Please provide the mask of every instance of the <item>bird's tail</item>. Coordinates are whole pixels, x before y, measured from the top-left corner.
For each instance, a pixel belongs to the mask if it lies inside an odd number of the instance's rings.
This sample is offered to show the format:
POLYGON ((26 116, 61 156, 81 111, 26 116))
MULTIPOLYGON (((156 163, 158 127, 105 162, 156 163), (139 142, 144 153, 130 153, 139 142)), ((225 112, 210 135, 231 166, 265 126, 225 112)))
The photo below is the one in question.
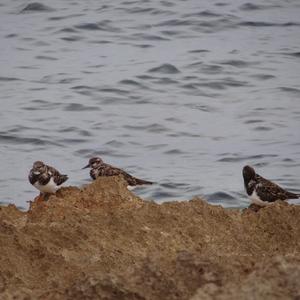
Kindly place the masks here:
POLYGON ((290 199, 296 199, 300 198, 300 194, 297 194, 289 192, 288 197, 290 199))
POLYGON ((136 185, 145 185, 143 184, 147 185, 145 184, 150 185, 154 183, 149 181, 148 181, 136 178, 135 177, 136 185))
POLYGON ((68 180, 68 175, 60 175, 60 176, 59 180, 58 185, 60 185, 66 181, 68 180))

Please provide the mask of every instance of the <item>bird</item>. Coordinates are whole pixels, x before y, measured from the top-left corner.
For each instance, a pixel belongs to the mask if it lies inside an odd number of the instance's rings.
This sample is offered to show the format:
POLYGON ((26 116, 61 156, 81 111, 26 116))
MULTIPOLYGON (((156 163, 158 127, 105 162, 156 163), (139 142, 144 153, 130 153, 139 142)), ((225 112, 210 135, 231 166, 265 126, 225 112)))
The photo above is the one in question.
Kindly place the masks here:
POLYGON ((134 177, 123 170, 121 169, 105 163, 103 161, 100 157, 94 157, 92 158, 91 158, 86 166, 81 169, 90 168, 91 168, 90 173, 91 178, 94 180, 98 177, 107 176, 115 176, 122 175, 127 183, 128 185, 128 189, 132 189, 137 186, 147 184, 149 185, 154 183, 149 181, 144 180, 134 177))
POLYGON ((300 195, 288 191, 282 188, 278 185, 264 178, 255 172, 254 168, 246 164, 243 169, 243 174, 244 184, 246 192, 252 203, 257 205, 261 207, 266 206, 278 200, 298 199, 300 195))
POLYGON ((41 192, 41 195, 48 194, 52 194, 56 193, 57 190, 61 188, 61 185, 69 178, 67 177, 69 176, 60 174, 60 172, 53 167, 49 166, 45 164, 41 161, 38 161, 34 162, 31 170, 30 170, 28 178, 30 183, 41 192))

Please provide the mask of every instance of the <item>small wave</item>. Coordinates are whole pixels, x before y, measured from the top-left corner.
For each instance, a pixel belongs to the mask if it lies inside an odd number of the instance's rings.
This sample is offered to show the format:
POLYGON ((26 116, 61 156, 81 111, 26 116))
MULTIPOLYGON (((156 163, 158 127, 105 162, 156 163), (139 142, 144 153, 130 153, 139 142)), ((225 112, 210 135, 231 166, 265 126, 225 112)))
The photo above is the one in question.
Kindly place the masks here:
POLYGON ((41 3, 37 2, 33 2, 26 5, 26 7, 22 9, 20 13, 24 13, 41 12, 50 12, 54 11, 54 9, 41 3))
POLYGON ((16 34, 12 33, 12 34, 5 35, 5 38, 11 38, 18 37, 18 34, 16 34))
POLYGON ((236 24, 240 26, 255 27, 282 27, 299 26, 300 24, 300 23, 293 22, 279 23, 275 23, 260 21, 246 21, 236 24))
POLYGON ((284 92, 292 93, 298 95, 300 94, 300 89, 287 87, 279 87, 280 90, 284 92))
POLYGON ((189 68, 199 69, 200 72, 206 74, 219 74, 224 71, 224 67, 216 64, 204 64, 201 62, 195 62, 197 63, 190 64, 186 67, 189 68))
POLYGON ((134 80, 124 79, 126 80, 122 80, 118 83, 121 84, 132 86, 140 87, 145 88, 145 86, 134 80))
POLYGON ((185 104, 184 106, 192 109, 199 110, 205 112, 214 112, 217 110, 215 109, 210 106, 206 104, 204 106, 204 104, 188 103, 189 104, 185 104))
POLYGON ((154 80, 158 78, 156 77, 155 77, 148 75, 140 75, 136 76, 136 77, 143 80, 154 80))
POLYGON ((67 37, 63 37, 60 39, 66 41, 70 42, 74 42, 79 41, 85 38, 82 36, 69 36, 67 37))
POLYGON ((71 89, 78 90, 86 90, 95 89, 93 87, 84 85, 81 85, 77 86, 71 87, 71 89))
POLYGON ((215 6, 221 7, 226 6, 230 5, 228 4, 230 3, 222 2, 218 2, 214 4, 216 5, 215 6))
POLYGON ((202 135, 200 134, 189 132, 183 131, 179 131, 181 132, 177 132, 169 134, 166 136, 175 137, 188 137, 195 138, 202 137, 202 135))
POLYGON ((167 144, 155 144, 151 145, 147 145, 146 148, 150 150, 155 150, 167 147, 169 145, 167 144))
POLYGON ((80 139, 76 138, 78 139, 72 138, 65 138, 57 140, 65 145, 66 144, 77 144, 84 143, 88 140, 86 139, 80 139))
POLYGON ((60 108, 63 104, 64 103, 58 102, 51 102, 43 100, 37 99, 33 99, 35 100, 30 101, 29 105, 27 106, 22 107, 22 109, 30 111, 30 110, 34 111, 41 110, 47 110, 60 108))
POLYGON ((96 23, 82 23, 84 24, 80 24, 75 26, 77 29, 86 30, 101 30, 100 26, 96 23))
POLYGON ((165 191, 161 189, 156 189, 154 192, 150 193, 150 198, 155 199, 161 199, 166 198, 170 199, 179 197, 177 192, 171 192, 165 191))
POLYGON ((128 95, 130 92, 126 90, 122 89, 114 88, 101 88, 97 90, 104 93, 114 93, 120 95, 128 95))
POLYGON ((271 158, 278 157, 278 155, 274 154, 264 154, 248 156, 244 156, 239 154, 235 154, 234 156, 230 156, 224 157, 216 161, 221 162, 238 162, 245 161, 256 160, 266 158, 271 158))
POLYGON ((253 124, 258 123, 262 123, 265 121, 258 119, 250 119, 252 120, 248 120, 243 123, 246 124, 253 124))
POLYGON ((185 34, 184 32, 176 30, 163 30, 161 31, 160 32, 160 33, 165 35, 168 36, 175 36, 173 37, 185 34))
POLYGON ((252 76, 250 77, 260 80, 267 80, 276 78, 276 76, 268 74, 254 74, 249 76, 252 76))
POLYGON ((171 74, 176 74, 181 72, 173 65, 171 64, 163 64, 159 66, 149 69, 148 72, 154 73, 171 74))
POLYGON ((109 20, 105 20, 97 23, 83 23, 75 26, 75 28, 82 30, 89 30, 94 31, 96 30, 114 32, 118 32, 122 31, 118 28, 114 27, 108 24, 111 22, 109 20))
POLYGON ((161 85, 165 85, 163 86, 173 84, 178 84, 178 81, 176 80, 171 79, 171 78, 164 77, 153 81, 153 83, 161 85))
POLYGON ((64 147, 63 146, 62 144, 51 141, 45 139, 31 138, 17 136, 2 134, 0 132, 0 142, 5 142, 5 143, 9 142, 15 144, 22 144, 41 145, 52 145, 64 147))
POLYGON ((164 37, 158 36, 160 35, 150 34, 140 33, 136 33, 132 35, 132 38, 136 40, 140 40, 153 41, 169 41, 170 39, 164 37))
POLYGON ((130 125, 126 125, 123 127, 132 130, 145 130, 149 132, 155 133, 159 133, 169 131, 169 129, 164 126, 157 123, 153 123, 153 124, 137 126, 130 125))
POLYGON ((179 149, 170 149, 172 150, 165 151, 164 154, 173 155, 183 154, 186 152, 184 152, 179 149))
MULTIPOLYGON (((82 149, 74 151, 75 156, 76 155, 83 156, 88 159, 94 156, 98 156, 102 157, 103 156, 112 157, 123 158, 128 157, 132 157, 132 155, 128 154, 123 153, 125 152, 120 153, 119 150, 120 149, 115 150, 110 147, 107 149, 96 150, 94 149, 82 149)), ((107 160, 105 159, 104 159, 105 161, 107 160)))
POLYGON ((221 62, 220 63, 220 64, 227 65, 229 65, 240 68, 252 66, 251 65, 259 64, 256 62, 252 62, 241 60, 226 60, 221 62))
POLYGON ((256 131, 268 131, 272 130, 272 128, 267 126, 258 126, 253 129, 256 131))
POLYGON ((195 17, 219 17, 222 15, 217 13, 216 13, 210 10, 206 10, 198 12, 197 12, 183 15, 184 18, 195 17))
POLYGON ((161 22, 154 26, 160 27, 165 26, 183 26, 192 25, 192 21, 188 20, 187 22, 187 20, 172 19, 165 21, 161 22))
POLYGON ((197 49, 188 51, 190 53, 206 53, 211 51, 204 49, 197 49))
POLYGON ((276 8, 282 7, 279 5, 274 5, 276 4, 268 5, 256 4, 248 2, 238 7, 241 9, 239 10, 251 11, 262 10, 276 8))
POLYGON ((235 197, 231 196, 229 193, 221 192, 216 192, 209 195, 206 195, 207 200, 212 202, 215 201, 233 200, 235 200, 235 197))
POLYGON ((184 189, 182 188, 187 188, 190 186, 186 183, 174 182, 167 181, 169 182, 165 182, 161 184, 160 183, 160 187, 163 187, 169 189, 180 188, 184 189))
POLYGON ((39 55, 35 57, 36 59, 45 60, 51 60, 49 61, 59 60, 57 58, 48 56, 40 55, 39 55))
POLYGON ((95 88, 94 88, 90 86, 81 85, 77 86, 74 86, 70 88, 75 91, 77 93, 81 95, 88 96, 90 96, 93 92, 94 90, 95 92, 95 88))
POLYGON ((221 90, 225 89, 229 86, 230 87, 242 87, 250 85, 245 81, 239 81, 232 79, 223 79, 225 80, 215 81, 210 81, 205 83, 201 83, 197 84, 200 86, 207 87, 213 89, 221 90))
POLYGON ((148 44, 133 44, 135 45, 131 45, 138 48, 142 48, 146 49, 147 48, 151 48, 155 46, 148 44))
POLYGON ((65 127, 58 130, 58 132, 64 133, 75 132, 79 134, 79 135, 86 136, 92 136, 91 132, 87 130, 83 130, 73 126, 69 126, 71 127, 65 127))
POLYGON ((165 118, 165 121, 176 123, 176 124, 183 123, 183 120, 182 120, 178 118, 172 117, 168 117, 170 118, 165 118))
POLYGON ((108 40, 92 40, 87 43, 98 44, 111 44, 112 42, 108 40))
POLYGON ((72 14, 64 16, 57 16, 49 17, 48 20, 53 21, 57 21, 71 18, 84 16, 86 14, 81 14, 82 13, 78 14, 72 14))
POLYGON ((290 52, 292 53, 287 52, 283 54, 285 54, 286 55, 296 57, 296 58, 300 58, 300 52, 290 52))
POLYGON ((67 105, 64 109, 66 111, 93 111, 100 110, 100 108, 95 106, 88 106, 77 103, 71 103, 67 105))
POLYGON ((117 148, 119 148, 125 145, 124 144, 124 143, 121 142, 116 140, 112 140, 104 144, 106 145, 117 148))
POLYGON ((57 73, 59 74, 51 75, 47 75, 42 78, 38 81, 36 82, 40 83, 55 84, 66 84, 71 83, 75 81, 79 80, 79 78, 66 78, 58 79, 57 77, 65 76, 67 74, 61 73, 57 73))
POLYGON ((79 78, 64 78, 60 80, 56 83, 63 84, 69 84, 74 82, 75 81, 79 80, 79 78))
POLYGON ((8 82, 13 81, 19 81, 20 79, 13 77, 1 77, 0 75, 0 81, 4 81, 8 82))
POLYGON ((281 160, 284 162, 286 162, 291 163, 296 161, 290 158, 285 158, 281 160))
POLYGON ((72 27, 66 27, 61 29, 57 32, 70 33, 76 33, 79 31, 77 30, 72 27))
POLYGON ((139 7, 135 7, 131 8, 121 8, 124 10, 128 13, 133 14, 150 14, 155 15, 166 14, 170 13, 168 11, 154 8, 148 7, 149 8, 139 7))

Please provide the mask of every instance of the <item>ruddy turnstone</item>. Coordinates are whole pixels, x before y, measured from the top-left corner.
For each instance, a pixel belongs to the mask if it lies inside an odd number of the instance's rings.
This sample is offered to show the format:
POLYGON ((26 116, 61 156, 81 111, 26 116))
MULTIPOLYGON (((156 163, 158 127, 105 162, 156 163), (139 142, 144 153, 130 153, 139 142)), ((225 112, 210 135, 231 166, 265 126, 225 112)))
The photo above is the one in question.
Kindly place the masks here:
POLYGON ((295 199, 299 198, 300 195, 289 192, 285 190, 276 184, 264 178, 257 174, 253 168, 247 165, 243 169, 243 175, 245 188, 248 195, 252 203, 261 206, 265 206, 277 200, 282 200, 295 199))
POLYGON ((115 176, 122 175, 127 182, 128 183, 128 187, 129 189, 139 185, 150 184, 152 184, 152 182, 136 178, 121 169, 115 167, 111 165, 104 163, 102 159, 98 157, 94 157, 89 160, 89 162, 83 169, 87 168, 91 168, 90 173, 91 178, 95 180, 97 177, 102 176, 115 176))
POLYGON ((56 169, 43 163, 42 161, 36 161, 33 165, 32 169, 31 169, 28 177, 31 184, 39 190, 42 194, 46 194, 50 193, 51 194, 55 193, 68 178, 68 177, 69 176, 60 174, 56 169))

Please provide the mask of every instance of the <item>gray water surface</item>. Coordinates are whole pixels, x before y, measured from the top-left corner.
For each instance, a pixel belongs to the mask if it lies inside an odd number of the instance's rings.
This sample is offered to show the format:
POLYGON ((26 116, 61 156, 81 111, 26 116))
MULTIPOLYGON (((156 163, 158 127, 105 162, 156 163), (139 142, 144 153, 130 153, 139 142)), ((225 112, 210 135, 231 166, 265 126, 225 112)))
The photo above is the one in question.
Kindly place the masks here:
POLYGON ((0 96, 1 100, 0 121, 0 200, 5 203, 13 203, 22 207, 39 193, 27 181, 28 172, 34 160, 43 160, 69 176, 68 185, 82 185, 90 181, 87 170, 80 170, 91 156, 99 155, 107 162, 122 168, 136 176, 157 182, 152 186, 139 189, 135 192, 147 199, 158 201, 189 199, 196 195, 206 196, 207 201, 229 207, 245 207, 248 203, 243 188, 241 169, 246 164, 252 164, 261 175, 273 180, 292 191, 299 191, 300 158, 300 4, 299 0, 283 1, 201 1, 197 0, 175 1, 44 1, 38 2, 2 0, 0 4, 0 96))

